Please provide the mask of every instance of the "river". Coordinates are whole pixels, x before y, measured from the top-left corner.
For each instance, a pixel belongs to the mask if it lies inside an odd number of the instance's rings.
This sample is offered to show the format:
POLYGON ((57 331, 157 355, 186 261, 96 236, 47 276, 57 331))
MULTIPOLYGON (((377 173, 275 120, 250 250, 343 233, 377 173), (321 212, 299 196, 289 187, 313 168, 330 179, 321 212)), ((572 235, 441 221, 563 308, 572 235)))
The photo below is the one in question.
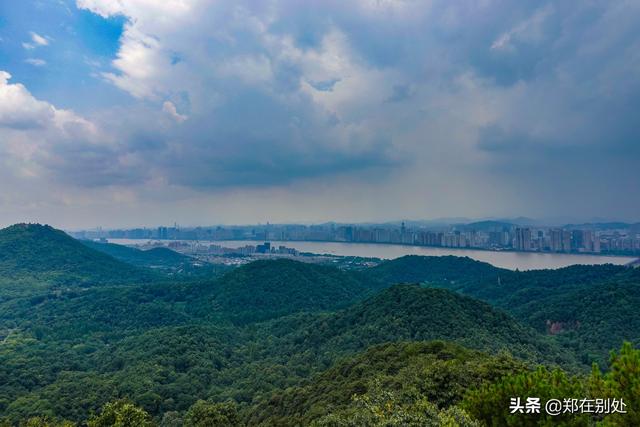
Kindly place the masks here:
MULTIPOLYGON (((466 256, 476 260, 487 262, 495 266, 514 270, 555 269, 577 264, 591 265, 608 263, 622 265, 635 261, 634 257, 595 255, 497 251, 415 246, 388 244, 290 241, 271 241, 272 246, 284 245, 302 252, 348 256, 372 257, 386 259, 392 259, 407 255, 438 256, 453 255, 462 257, 466 256)), ((254 245, 263 243, 263 241, 233 240, 199 243, 206 243, 216 244, 226 247, 235 248, 247 245, 254 245)), ((118 239, 109 239, 110 242, 127 245, 144 243, 148 240, 118 239)))

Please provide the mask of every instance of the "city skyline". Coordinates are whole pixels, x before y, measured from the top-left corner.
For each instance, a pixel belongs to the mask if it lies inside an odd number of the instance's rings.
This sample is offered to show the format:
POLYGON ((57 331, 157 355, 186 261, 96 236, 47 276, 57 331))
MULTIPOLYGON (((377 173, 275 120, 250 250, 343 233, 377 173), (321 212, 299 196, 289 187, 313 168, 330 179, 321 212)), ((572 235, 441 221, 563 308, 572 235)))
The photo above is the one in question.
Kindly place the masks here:
POLYGON ((501 2, 371 0, 311 2, 280 0, 267 3, 196 0, 61 0, 54 2, 29 1, 0 3, 0 226, 21 222, 41 222, 67 229, 182 223, 187 225, 273 223, 356 223, 445 218, 564 218, 583 223, 597 219, 637 222, 640 209, 640 129, 639 4, 634 2, 501 2))
POLYGON ((537 225, 531 224, 527 225, 496 221, 485 221, 469 223, 451 223, 417 222, 402 223, 371 224, 346 224, 328 223, 315 225, 287 224, 181 227, 176 224, 168 227, 121 229, 101 229, 68 231, 73 237, 83 240, 94 240, 119 239, 171 241, 175 243, 189 241, 213 242, 234 240, 264 241, 266 246, 268 241, 336 242, 345 243, 375 243, 417 246, 504 251, 595 254, 634 255, 640 254, 640 222, 632 224, 622 223, 566 224, 562 226, 537 225))

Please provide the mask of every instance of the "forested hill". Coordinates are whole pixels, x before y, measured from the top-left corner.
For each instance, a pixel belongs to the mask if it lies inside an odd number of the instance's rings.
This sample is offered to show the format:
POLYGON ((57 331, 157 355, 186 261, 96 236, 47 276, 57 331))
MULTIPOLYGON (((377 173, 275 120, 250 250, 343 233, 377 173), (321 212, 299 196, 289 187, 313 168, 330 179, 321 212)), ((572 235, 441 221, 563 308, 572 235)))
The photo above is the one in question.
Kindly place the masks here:
MULTIPOLYGON (((361 302, 333 314, 305 324, 300 324, 286 339, 301 347, 321 352, 351 352, 360 351, 371 345, 405 340, 418 341, 438 339, 453 341, 471 348, 496 352, 504 349, 519 357, 534 361, 574 366, 575 361, 570 353, 564 351, 552 341, 519 323, 515 319, 483 302, 442 289, 424 288, 417 285, 394 285, 361 302)), ((273 326, 276 336, 280 332, 277 321, 273 326)))
POLYGON ((46 225, 32 224, 17 224, 0 230, 0 275, 4 278, 22 279, 26 277, 30 277, 56 284, 63 284, 69 286, 87 286, 103 283, 136 283, 148 281, 154 277, 152 273, 119 261, 112 257, 87 247, 62 231, 46 225))
POLYGON ((167 248, 154 248, 147 250, 142 250, 118 244, 97 242, 89 240, 80 240, 81 243, 91 248, 109 255, 117 259, 131 264, 150 267, 168 264, 175 265, 186 262, 193 261, 193 258, 186 256, 167 248))
POLYGON ((380 282, 364 277, 360 274, 344 271, 334 267, 304 263, 285 259, 257 261, 228 272, 217 281, 213 294, 217 308, 225 312, 235 323, 245 323, 277 317, 301 311, 310 311, 333 310, 349 305, 383 286, 380 282))
POLYGON ((587 365, 594 361, 606 365, 610 349, 619 347, 625 340, 640 344, 640 269, 613 265, 576 265, 559 269, 516 271, 501 269, 468 258, 407 256, 383 263, 364 272, 371 277, 377 277, 389 283, 419 282, 429 286, 445 288, 482 300, 511 314, 521 322, 534 328, 542 334, 552 335, 576 354, 581 362, 587 365))
POLYGON ((212 264, 199 262, 197 259, 184 255, 165 247, 158 247, 146 250, 142 250, 122 245, 110 243, 104 243, 87 240, 80 240, 81 243, 91 248, 104 253, 129 264, 140 267, 146 267, 173 277, 177 279, 191 279, 195 277, 205 278, 209 278, 217 276, 233 268, 220 264, 212 264))
POLYGON ((349 413, 353 396, 374 392, 377 384, 382 386, 387 393, 398 393, 400 402, 413 399, 417 396, 423 396, 440 408, 456 404, 461 400, 468 389, 479 386, 484 382, 497 380, 505 375, 527 370, 523 363, 504 354, 496 357, 442 341, 428 342, 406 342, 382 344, 342 360, 329 369, 300 385, 275 394, 272 398, 259 404, 252 412, 249 424, 278 425, 308 425, 332 413, 347 411, 347 417, 353 417, 354 413, 349 413))
POLYGON ((403 257, 360 272, 288 260, 269 260, 254 262, 219 275, 183 277, 158 273, 140 266, 160 260, 179 265, 184 259, 171 253, 147 254, 108 245, 100 248, 117 256, 120 260, 93 249, 48 226, 20 224, 0 231, 0 425, 60 426, 57 422, 67 418, 80 425, 113 426, 115 418, 136 419, 141 426, 218 425, 306 425, 313 420, 323 426, 391 425, 398 420, 414 420, 406 425, 477 425, 476 419, 492 424, 492 413, 501 413, 497 425, 519 425, 504 412, 505 395, 526 396, 528 384, 543 384, 537 392, 565 396, 589 396, 595 385, 627 398, 640 414, 640 392, 619 379, 619 372, 626 370, 640 385, 640 354, 628 346, 606 377, 570 378, 561 372, 521 372, 539 363, 586 375, 594 359, 604 363, 607 352, 620 347, 624 338, 638 343, 640 327, 640 270, 613 266, 577 266, 565 269, 525 272, 507 271, 462 257, 403 257), (473 394, 461 396, 470 387, 473 394))
POLYGON ((494 279, 499 275, 509 271, 495 267, 490 264, 474 260, 467 257, 445 256, 426 256, 409 255, 384 262, 377 266, 364 271, 369 277, 389 283, 448 283, 458 286, 467 283, 494 279))

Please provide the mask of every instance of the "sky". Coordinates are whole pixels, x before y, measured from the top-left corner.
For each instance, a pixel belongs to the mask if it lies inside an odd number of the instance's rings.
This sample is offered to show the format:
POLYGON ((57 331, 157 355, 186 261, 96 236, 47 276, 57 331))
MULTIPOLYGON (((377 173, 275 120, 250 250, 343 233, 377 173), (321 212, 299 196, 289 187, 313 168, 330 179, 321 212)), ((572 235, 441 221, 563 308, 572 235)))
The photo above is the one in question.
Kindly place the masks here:
POLYGON ((640 220, 640 1, 605 1, 305 0, 21 0, 0 0, 0 226, 21 222, 42 222, 65 228, 152 226, 177 223, 192 225, 338 221, 359 222, 452 217, 495 218, 511 217, 640 220))

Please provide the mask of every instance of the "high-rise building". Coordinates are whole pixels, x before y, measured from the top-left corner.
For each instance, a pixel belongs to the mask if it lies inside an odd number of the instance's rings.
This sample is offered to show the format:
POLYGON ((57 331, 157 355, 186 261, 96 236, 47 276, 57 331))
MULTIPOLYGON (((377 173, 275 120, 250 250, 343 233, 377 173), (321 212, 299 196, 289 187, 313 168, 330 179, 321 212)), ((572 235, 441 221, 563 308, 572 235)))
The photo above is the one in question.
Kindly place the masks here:
POLYGON ((572 230, 571 233, 571 249, 576 250, 581 249, 579 248, 584 248, 584 244, 583 237, 585 232, 582 230, 572 230))
POLYGON ((562 250, 566 252, 570 252, 571 250, 571 232, 567 231, 568 230, 563 230, 562 233, 562 250))
POLYGON ((562 250, 562 240, 563 230, 559 229, 553 229, 549 231, 550 235, 550 250, 554 252, 561 252, 562 250))
POLYGON ((528 228, 516 228, 515 233, 515 244, 514 246, 516 250, 527 251, 531 250, 531 230, 528 228))

